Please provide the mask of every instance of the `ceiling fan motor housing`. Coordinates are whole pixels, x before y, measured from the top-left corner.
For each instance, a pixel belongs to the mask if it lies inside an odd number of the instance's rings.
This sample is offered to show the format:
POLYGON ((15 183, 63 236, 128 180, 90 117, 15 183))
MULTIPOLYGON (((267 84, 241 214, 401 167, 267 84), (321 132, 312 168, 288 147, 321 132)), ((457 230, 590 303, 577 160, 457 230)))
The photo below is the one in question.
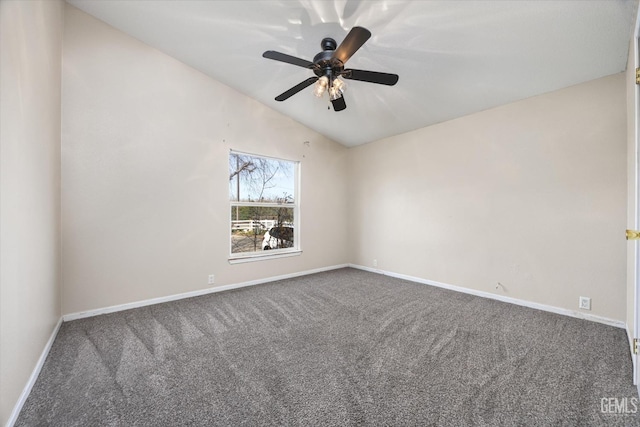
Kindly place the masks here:
POLYGON ((326 76, 331 80, 333 76, 337 76, 342 72, 344 67, 342 62, 338 59, 332 57, 337 46, 336 41, 332 38, 327 37, 322 40, 321 45, 323 51, 319 53, 314 57, 313 61, 316 66, 313 70, 318 77, 326 76))

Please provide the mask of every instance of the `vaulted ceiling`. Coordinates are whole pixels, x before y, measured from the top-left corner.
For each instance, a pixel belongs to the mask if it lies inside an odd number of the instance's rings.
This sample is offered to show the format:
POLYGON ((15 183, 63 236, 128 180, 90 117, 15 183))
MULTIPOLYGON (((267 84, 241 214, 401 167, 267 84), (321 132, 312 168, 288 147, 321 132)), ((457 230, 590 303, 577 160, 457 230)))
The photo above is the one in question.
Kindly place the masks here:
POLYGON ((625 71, 637 0, 504 1, 318 0, 238 1, 66 0, 71 4, 130 35, 346 146, 358 145, 605 76, 625 71), (349 80, 345 95, 347 109, 338 113, 329 108, 328 97, 315 98, 312 86, 283 102, 274 101, 274 97, 313 75, 310 70, 261 57, 265 50, 274 50, 311 61, 320 50, 323 37, 333 37, 339 44, 353 26, 362 26, 371 31, 372 37, 348 61, 347 68, 365 69, 399 74, 399 81, 394 87, 349 80))

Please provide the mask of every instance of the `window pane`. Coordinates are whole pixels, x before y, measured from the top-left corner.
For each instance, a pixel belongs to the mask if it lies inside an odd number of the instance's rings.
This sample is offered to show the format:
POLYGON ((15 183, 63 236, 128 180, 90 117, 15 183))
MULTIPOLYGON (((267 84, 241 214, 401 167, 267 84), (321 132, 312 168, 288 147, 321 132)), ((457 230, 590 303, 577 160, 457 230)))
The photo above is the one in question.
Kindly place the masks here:
POLYGON ((294 247, 294 209, 290 207, 267 207, 245 206, 231 206, 231 253, 254 252, 260 252, 266 250, 289 248, 294 247))
POLYGON ((295 184, 295 162, 247 155, 238 153, 231 153, 229 159, 229 192, 231 201, 283 203, 294 204, 295 184))

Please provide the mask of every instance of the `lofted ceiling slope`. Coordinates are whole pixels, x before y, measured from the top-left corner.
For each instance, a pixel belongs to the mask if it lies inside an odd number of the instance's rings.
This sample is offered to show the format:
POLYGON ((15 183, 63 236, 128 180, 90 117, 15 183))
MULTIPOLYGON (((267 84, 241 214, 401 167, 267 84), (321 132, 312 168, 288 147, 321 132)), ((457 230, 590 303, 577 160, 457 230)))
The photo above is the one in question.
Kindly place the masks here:
POLYGON ((501 1, 282 0, 272 1, 66 0, 71 4, 122 31, 346 146, 355 146, 587 81, 625 71, 637 0, 501 1), (313 75, 311 70, 262 58, 263 51, 274 50, 309 60, 319 51, 322 38, 332 36, 339 44, 352 27, 357 25, 368 28, 373 36, 347 63, 348 68, 364 69, 399 74, 400 80, 394 87, 349 80, 345 95, 347 109, 338 113, 328 108, 328 98, 313 97, 313 85, 283 102, 274 101, 275 96, 313 75))

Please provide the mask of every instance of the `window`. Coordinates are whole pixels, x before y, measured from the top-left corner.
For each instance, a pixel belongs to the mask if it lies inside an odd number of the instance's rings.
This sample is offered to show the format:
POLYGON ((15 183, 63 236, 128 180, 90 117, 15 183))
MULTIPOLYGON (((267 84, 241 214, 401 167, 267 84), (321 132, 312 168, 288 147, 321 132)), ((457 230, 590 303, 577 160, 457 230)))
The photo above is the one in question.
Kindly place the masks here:
POLYGON ((229 156, 229 188, 231 217, 231 259, 249 259, 280 254, 289 254, 299 252, 298 235, 298 213, 297 180, 299 163, 297 162, 253 155, 232 151, 229 156))

